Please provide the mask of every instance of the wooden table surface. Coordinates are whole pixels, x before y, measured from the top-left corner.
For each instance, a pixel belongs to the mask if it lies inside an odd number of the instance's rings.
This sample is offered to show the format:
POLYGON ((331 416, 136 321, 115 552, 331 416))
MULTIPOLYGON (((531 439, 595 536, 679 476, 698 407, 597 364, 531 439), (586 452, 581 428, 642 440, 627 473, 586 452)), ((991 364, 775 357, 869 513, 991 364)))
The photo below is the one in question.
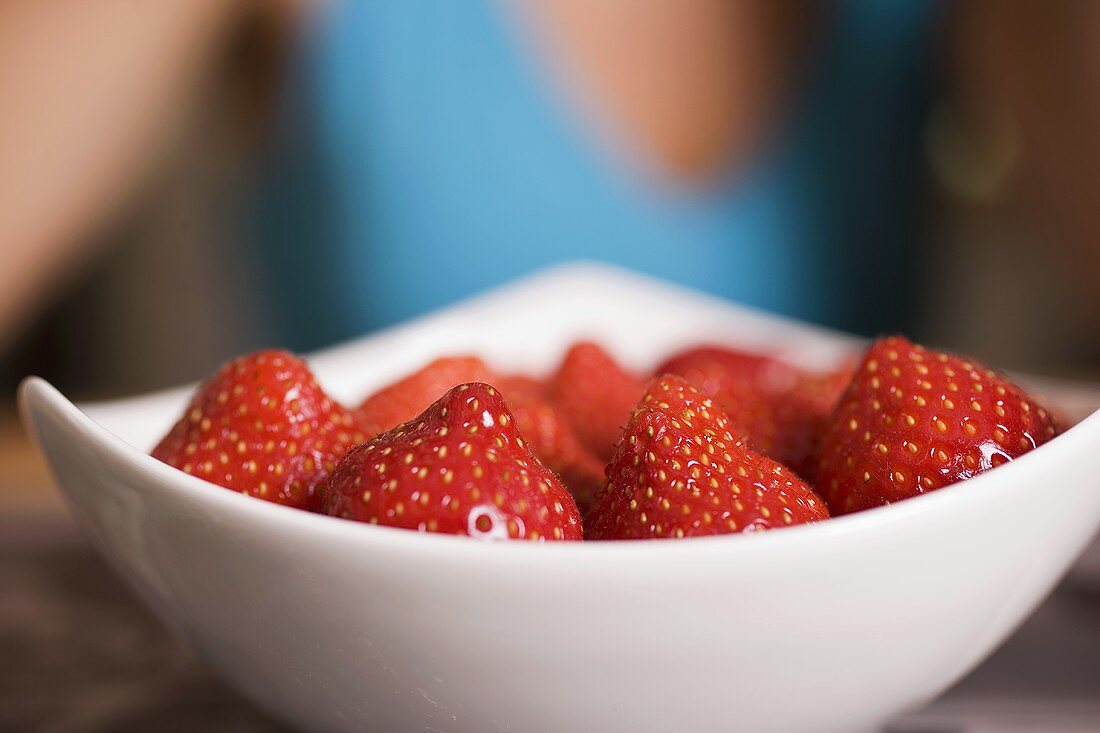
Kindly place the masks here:
MULTIPOLYGON (((257 733, 284 730, 223 684, 203 662, 169 635, 133 599, 79 536, 48 476, 13 415, 0 415, 0 662, 0 731, 48 731, 52 733, 96 733, 140 731, 213 731, 217 733, 257 733)), ((1001 650, 934 704, 890 727, 894 733, 1079 733, 1100 731, 1100 573, 1073 575, 1001 650)))

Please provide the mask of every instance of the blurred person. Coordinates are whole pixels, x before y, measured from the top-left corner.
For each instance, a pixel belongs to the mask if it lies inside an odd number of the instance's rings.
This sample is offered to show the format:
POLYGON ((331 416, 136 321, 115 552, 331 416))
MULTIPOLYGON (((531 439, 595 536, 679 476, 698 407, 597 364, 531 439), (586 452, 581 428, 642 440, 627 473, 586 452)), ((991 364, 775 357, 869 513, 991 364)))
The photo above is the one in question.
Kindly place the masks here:
MULTIPOLYGON (((530 0, 514 3, 264 2, 199 0, 52 2, 17 0, 0 5, 0 156, 0 238, 6 257, 0 276, 0 340, 9 340, 34 309, 109 236, 93 236, 133 206, 177 147, 192 152, 211 145, 202 135, 180 142, 183 120, 227 97, 198 95, 210 77, 256 60, 236 51, 242 26, 265 28, 264 64, 282 84, 255 155, 226 156, 251 182, 231 176, 230 207, 214 192, 200 192, 193 218, 216 216, 236 222, 221 229, 218 245, 187 237, 186 211, 168 218, 177 227, 158 274, 113 307, 112 314, 150 309, 158 316, 145 330, 188 335, 176 349, 180 360, 220 358, 260 340, 306 349, 403 319, 553 262, 582 258, 618 263, 768 309, 865 332, 905 327, 914 299, 911 262, 917 230, 918 157, 934 4, 861 0, 831 4, 705 0, 591 3, 530 0), (202 344, 249 313, 251 332, 220 340, 210 356, 202 344)), ((141 359, 129 338, 130 363, 149 363, 165 352, 163 339, 141 359)), ((250 93, 251 97, 264 80, 244 75, 250 93)))

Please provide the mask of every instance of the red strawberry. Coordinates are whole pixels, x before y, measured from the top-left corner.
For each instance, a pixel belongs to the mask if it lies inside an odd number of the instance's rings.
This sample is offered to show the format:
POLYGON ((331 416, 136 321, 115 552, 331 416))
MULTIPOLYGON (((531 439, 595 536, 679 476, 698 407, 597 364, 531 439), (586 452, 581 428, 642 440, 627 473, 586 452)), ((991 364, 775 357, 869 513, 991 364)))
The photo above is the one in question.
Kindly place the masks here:
POLYGON ((502 388, 506 387, 512 391, 520 391, 526 394, 543 398, 548 398, 549 386, 545 381, 528 375, 518 374, 514 374, 501 377, 500 382, 502 388))
POLYGON ((849 378, 848 370, 820 374, 804 371, 770 356, 706 345, 684 351, 662 364, 658 373, 674 373, 682 376, 725 409, 736 432, 745 437, 753 448, 798 470, 803 469, 828 416, 849 378))
POLYGON ((642 392, 644 384, 640 379, 626 371, 601 347, 593 343, 581 342, 571 347, 550 384, 550 399, 563 413, 581 440, 602 460, 607 460, 612 456, 621 431, 642 392))
POLYGON ((856 365, 851 362, 831 372, 803 372, 792 389, 785 395, 790 403, 794 404, 799 412, 809 413, 817 417, 824 418, 829 417, 855 373, 856 365))
POLYGON ((332 401, 317 384, 305 363, 288 352, 268 350, 241 357, 224 366, 196 391, 184 416, 152 452, 153 457, 221 486, 282 504, 317 511, 321 503, 315 489, 349 448, 367 438, 349 411, 332 401))
MULTIPOLYGON (((830 419, 832 412, 852 375, 852 368, 845 367, 833 372, 821 373, 803 372, 789 391, 772 396, 768 402, 772 411, 775 428, 769 442, 759 447, 762 452, 794 468, 800 475, 807 476, 812 469, 812 461, 815 448, 830 419)), ((747 430, 751 440, 753 434, 751 425, 747 430)))
POLYGON ((823 502, 790 469, 746 447, 730 431, 730 422, 725 412, 679 376, 666 375, 651 382, 632 416, 607 472, 608 480, 589 518, 588 534, 591 539, 637 539, 707 535, 760 530, 825 519, 829 516, 823 502))
POLYGON ((558 409, 548 402, 536 390, 539 384, 525 378, 510 378, 501 379, 500 387, 513 414, 518 429, 542 463, 559 475, 576 500, 583 514, 591 505, 595 494, 602 484, 604 476, 604 462, 597 458, 594 453, 581 443, 558 409))
POLYGON ((370 396, 361 404, 359 411, 370 436, 386 431, 413 418, 427 408, 448 390, 457 385, 472 382, 494 382, 497 376, 481 359, 471 356, 455 356, 436 359, 420 369, 381 389, 370 396))
POLYGON ((360 415, 370 437, 391 429, 413 418, 453 387, 463 383, 480 382, 496 385, 504 395, 519 430, 537 457, 549 468, 557 473, 577 499, 587 506, 603 478, 603 463, 581 444, 566 420, 544 397, 545 385, 533 378, 524 376, 501 377, 481 360, 471 356, 455 356, 436 359, 415 372, 381 389, 366 399, 360 408, 360 415))
POLYGON ((324 511, 331 515, 366 522, 423 531, 468 535, 486 539, 580 540, 582 536, 579 513, 573 499, 551 471, 539 462, 522 438, 499 391, 485 384, 475 383, 456 386, 416 418, 378 436, 347 453, 324 488, 324 511))
POLYGON ((815 473, 817 485, 834 513, 852 512, 908 498, 968 478, 1013 459, 1052 438, 1057 429, 1049 414, 1013 383, 972 360, 926 349, 899 336, 877 340, 868 350, 852 382, 842 396, 819 447, 815 473))
POLYGON ((769 355, 749 352, 718 346, 698 346, 683 351, 668 359, 654 371, 655 375, 670 373, 681 375, 705 394, 709 396, 727 387, 731 381, 748 385, 755 391, 765 396, 784 393, 793 388, 801 376, 800 370, 769 355))

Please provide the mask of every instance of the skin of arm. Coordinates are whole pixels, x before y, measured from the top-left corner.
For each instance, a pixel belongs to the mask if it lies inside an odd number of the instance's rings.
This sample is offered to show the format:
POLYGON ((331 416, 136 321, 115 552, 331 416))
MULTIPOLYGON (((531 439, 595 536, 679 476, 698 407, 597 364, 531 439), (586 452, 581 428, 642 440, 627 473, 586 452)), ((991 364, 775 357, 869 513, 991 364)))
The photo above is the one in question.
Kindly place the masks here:
POLYGON ((94 230, 135 191, 169 138, 189 92, 244 9, 243 3, 220 0, 5 0, 0 6, 0 182, 0 348, 34 310, 87 256, 94 230))

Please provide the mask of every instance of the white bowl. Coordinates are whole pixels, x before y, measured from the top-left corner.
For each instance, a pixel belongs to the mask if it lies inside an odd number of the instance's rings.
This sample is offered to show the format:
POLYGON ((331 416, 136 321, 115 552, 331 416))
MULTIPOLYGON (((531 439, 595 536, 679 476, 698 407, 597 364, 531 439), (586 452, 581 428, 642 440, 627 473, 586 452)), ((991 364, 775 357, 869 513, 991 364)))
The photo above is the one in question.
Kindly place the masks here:
MULTIPOLYGON (((1100 524, 1099 414, 1031 454, 968 482, 902 503, 818 524, 744 536, 636 543, 495 544, 365 525, 293 510, 213 487, 145 455, 182 409, 188 389, 79 409, 41 379, 30 378, 20 390, 24 415, 73 513, 96 546, 140 597, 258 705, 306 730, 582 732, 694 731, 867 731, 938 694, 995 648, 1049 592, 1100 524)), ((549 272, 434 315, 318 355, 310 361, 334 396, 351 399, 442 352, 476 352, 509 369, 547 370, 576 336, 595 336, 639 369, 690 342, 717 341, 778 350, 793 361, 821 366, 845 357, 860 341, 604 267, 574 266, 549 272)))

